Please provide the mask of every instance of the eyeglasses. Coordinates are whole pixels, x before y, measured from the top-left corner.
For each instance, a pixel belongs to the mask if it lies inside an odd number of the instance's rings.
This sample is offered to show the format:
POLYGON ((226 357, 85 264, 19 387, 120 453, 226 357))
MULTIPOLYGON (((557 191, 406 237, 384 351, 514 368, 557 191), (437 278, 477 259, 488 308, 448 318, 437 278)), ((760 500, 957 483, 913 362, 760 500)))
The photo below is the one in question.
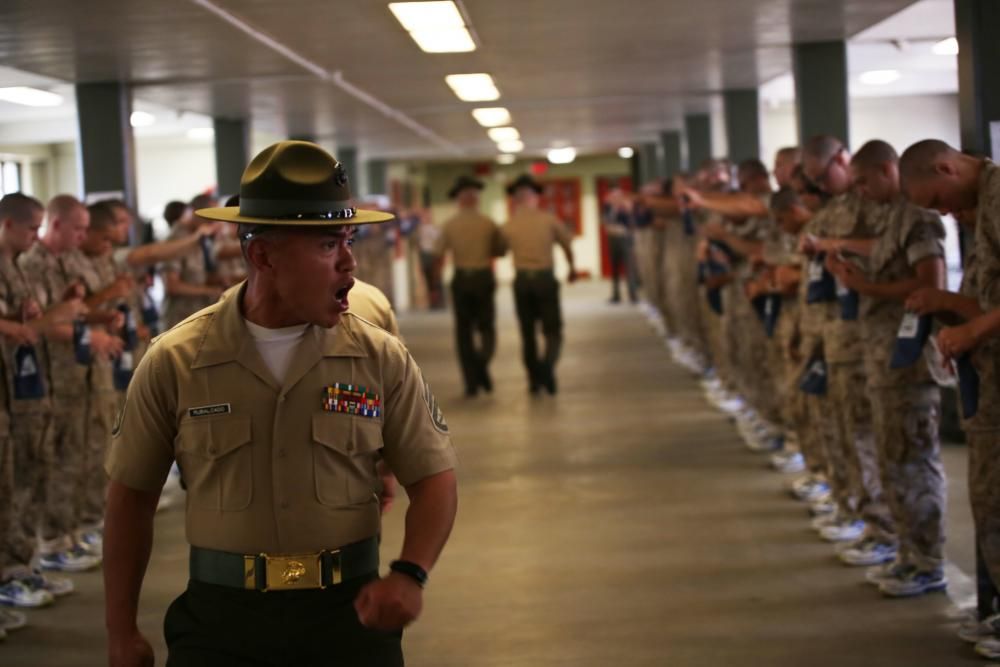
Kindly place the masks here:
POLYGON ((844 148, 840 147, 830 158, 826 163, 823 169, 815 179, 810 178, 806 175, 806 180, 816 187, 822 190, 822 186, 826 184, 829 176, 829 171, 831 167, 840 155, 844 148))

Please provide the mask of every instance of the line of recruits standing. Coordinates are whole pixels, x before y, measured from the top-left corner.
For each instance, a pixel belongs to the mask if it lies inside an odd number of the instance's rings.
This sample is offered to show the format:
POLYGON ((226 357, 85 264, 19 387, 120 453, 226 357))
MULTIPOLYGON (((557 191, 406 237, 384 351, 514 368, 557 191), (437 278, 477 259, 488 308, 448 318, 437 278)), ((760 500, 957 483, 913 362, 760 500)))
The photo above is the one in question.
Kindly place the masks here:
POLYGON ((568 259, 570 283, 576 279, 571 232, 561 220, 539 207, 542 187, 528 175, 522 175, 507 187, 507 194, 512 198, 513 214, 502 228, 479 211, 479 195, 484 186, 482 182, 467 176, 459 177, 448 196, 457 202, 458 212, 444 223, 435 252, 440 256, 450 251, 455 268, 451 286, 455 319, 456 344, 467 396, 474 397, 481 390, 491 392, 493 388, 489 367, 496 345, 493 260, 511 252, 516 273, 513 289, 522 343, 522 359, 528 376, 529 390, 534 395, 544 388, 550 395, 558 392, 555 371, 563 340, 559 285, 553 269, 553 246, 560 246, 568 259), (545 346, 539 351, 537 338, 540 327, 545 346))
POLYGON ((819 537, 836 544, 835 555, 846 566, 868 566, 865 578, 886 597, 910 597, 945 590, 945 478, 940 452, 941 386, 956 386, 969 449, 969 488, 975 522, 979 588, 978 606, 963 623, 958 634, 986 658, 1000 659, 1000 413, 997 370, 1000 348, 1000 169, 988 159, 966 155, 935 139, 916 143, 900 156, 886 141, 870 141, 852 155, 838 138, 817 135, 800 147, 779 151, 772 174, 780 189, 773 192, 769 170, 758 160, 746 160, 735 169, 736 183, 730 184, 731 165, 711 159, 694 174, 678 174, 663 184, 661 194, 640 194, 634 202, 653 208, 664 230, 653 292, 676 359, 701 377, 708 399, 734 417, 749 449, 771 453, 771 465, 781 472, 805 472, 788 486, 793 496, 807 504, 819 537), (951 213, 976 237, 966 254, 964 280, 958 293, 947 291, 943 215, 951 213))

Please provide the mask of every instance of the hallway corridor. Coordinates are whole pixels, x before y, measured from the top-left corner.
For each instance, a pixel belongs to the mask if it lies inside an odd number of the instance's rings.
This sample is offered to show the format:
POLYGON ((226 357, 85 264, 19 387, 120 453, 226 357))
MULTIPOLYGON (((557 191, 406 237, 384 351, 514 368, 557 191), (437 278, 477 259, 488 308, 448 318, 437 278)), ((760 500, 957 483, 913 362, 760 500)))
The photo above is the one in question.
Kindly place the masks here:
MULTIPOLYGON (((495 394, 471 400, 462 398, 448 313, 411 314, 400 318, 404 334, 445 412, 460 458, 460 505, 456 531, 428 585, 423 618, 407 633, 404 644, 411 667, 564 667, 869 666, 946 667, 984 664, 954 637, 953 604, 946 594, 905 601, 887 601, 863 581, 863 571, 842 567, 809 528, 806 512, 782 491, 788 478, 764 470, 765 460, 746 451, 733 426, 704 400, 696 380, 670 361, 668 351, 638 307, 606 305, 604 283, 563 286, 566 336, 558 396, 528 396, 508 288, 499 288, 500 344, 494 370, 495 394)), ((104 665, 100 574, 76 576, 79 592, 53 609, 30 613, 32 625, 0 645, 0 666, 104 665)), ((187 555, 181 510, 158 515, 156 547, 144 594, 140 622, 158 648, 158 665, 166 658, 160 628, 166 604, 184 585, 187 555)), ((951 445, 945 452, 951 487, 950 556, 964 572, 971 572, 971 532, 965 493, 964 449, 951 445)), ((397 554, 406 504, 401 499, 386 520, 382 563, 397 554)), ((963 593, 954 575, 952 596, 963 593)))

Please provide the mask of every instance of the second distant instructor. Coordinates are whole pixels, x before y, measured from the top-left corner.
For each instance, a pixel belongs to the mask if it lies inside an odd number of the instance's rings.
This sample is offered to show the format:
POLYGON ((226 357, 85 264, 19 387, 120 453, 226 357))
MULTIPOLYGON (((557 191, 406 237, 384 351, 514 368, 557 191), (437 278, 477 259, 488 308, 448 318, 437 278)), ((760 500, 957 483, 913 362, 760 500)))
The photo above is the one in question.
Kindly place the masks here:
POLYGON ((522 339, 523 361, 529 376, 529 390, 534 395, 543 387, 552 395, 557 391, 554 369, 562 347, 562 321, 558 282, 553 270, 553 246, 558 244, 565 252, 569 265, 569 279, 572 283, 576 278, 574 258, 571 246, 572 236, 566 225, 555 216, 539 208, 542 187, 527 175, 522 175, 506 189, 513 200, 513 214, 503 230, 513 256, 516 273, 514 288, 515 303, 522 339), (545 341, 544 352, 540 356, 537 349, 536 332, 540 323, 545 341))
POLYGON ((449 198, 457 202, 458 212, 446 222, 438 239, 435 254, 441 255, 450 250, 453 259, 454 273, 451 287, 455 319, 456 344, 463 375, 466 396, 475 397, 480 389, 491 392, 493 387, 488 368, 496 347, 495 310, 494 296, 496 285, 491 260, 506 253, 506 245, 495 222, 479 212, 479 194, 483 187, 483 183, 468 176, 461 176, 449 192, 449 198), (476 331, 479 335, 478 347, 475 338, 476 331))

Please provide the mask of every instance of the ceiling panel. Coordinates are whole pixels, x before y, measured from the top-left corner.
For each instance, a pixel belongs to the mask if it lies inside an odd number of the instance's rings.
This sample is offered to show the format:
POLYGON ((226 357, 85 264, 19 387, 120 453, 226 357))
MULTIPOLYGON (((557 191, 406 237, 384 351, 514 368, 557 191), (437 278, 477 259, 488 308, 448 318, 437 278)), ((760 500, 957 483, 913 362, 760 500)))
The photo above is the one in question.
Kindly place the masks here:
MULTIPOLYGON (((722 89, 754 87, 790 69, 790 43, 850 37, 909 5, 911 0, 650 0, 463 0, 480 45, 474 53, 429 55, 420 52, 380 0, 213 0, 217 6, 330 73, 336 72, 473 157, 493 154, 492 143, 467 112, 476 105, 459 102, 443 82, 445 74, 481 71, 492 73, 529 150, 545 148, 556 139, 582 146, 609 148, 656 135, 657 130, 679 126, 686 111, 704 111, 722 89)), ((6 0, 0 4, 0 61, 14 68, 68 82, 120 80, 136 84, 136 97, 172 108, 226 117, 250 117, 257 128, 277 134, 308 134, 344 145, 353 144, 368 155, 452 156, 446 150, 253 39, 192 0, 6 0)))

